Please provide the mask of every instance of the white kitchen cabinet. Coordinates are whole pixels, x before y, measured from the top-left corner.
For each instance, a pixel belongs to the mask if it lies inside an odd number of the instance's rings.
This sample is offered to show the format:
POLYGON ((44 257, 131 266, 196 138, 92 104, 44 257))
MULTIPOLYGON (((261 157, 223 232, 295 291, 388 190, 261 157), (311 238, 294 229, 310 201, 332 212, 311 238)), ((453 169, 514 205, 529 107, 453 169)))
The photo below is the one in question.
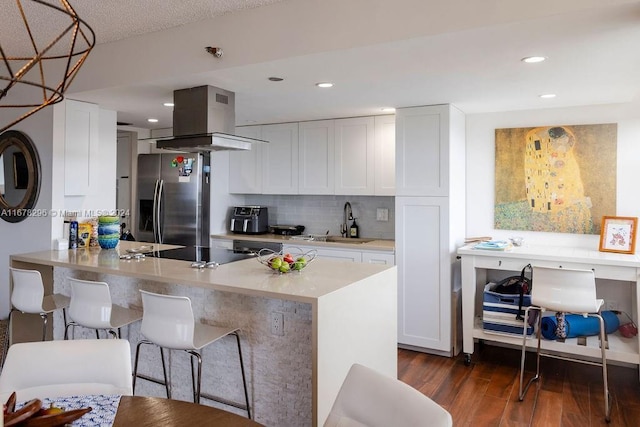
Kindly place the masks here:
POLYGON ((95 186, 98 176, 92 177, 92 170, 96 170, 96 164, 99 160, 98 156, 99 128, 99 105, 71 100, 66 100, 64 105, 65 111, 64 162, 64 179, 65 187, 64 195, 69 196, 78 196, 92 194, 92 185, 95 186))
POLYGON ((334 194, 335 170, 335 165, 334 124, 334 120, 324 120, 320 121, 299 122, 299 183, 298 194, 314 194, 329 195, 334 194))
POLYGON ((288 245, 289 244, 283 246, 283 252, 290 252, 294 254, 301 252, 299 251, 306 252, 313 250, 318 254, 316 256, 320 258, 325 258, 356 262, 362 262, 362 252, 355 250, 324 248, 316 246, 288 245))
POLYGON ((375 151, 374 134, 375 130, 373 117, 359 117, 355 118, 339 119, 335 120, 335 194, 344 195, 373 195, 375 190, 375 151))
POLYGON ((286 244, 283 248, 283 252, 290 252, 293 254, 315 250, 317 253, 317 257, 348 261, 362 263, 369 263, 395 265, 395 257, 393 252, 385 251, 367 251, 356 249, 330 248, 315 246, 308 246, 292 244, 286 244))
POLYGON ((365 263, 375 264, 390 265, 395 265, 395 254, 387 252, 369 251, 362 251, 362 262, 365 263))
POLYGON ((236 194, 378 195, 382 196, 395 195, 395 115, 378 116, 279 124, 236 127, 237 135, 266 140, 268 144, 257 144, 248 151, 233 151, 229 153, 229 192, 236 194))
POLYGON ((261 128, 261 139, 268 141, 268 144, 264 144, 262 151, 262 194, 298 194, 298 170, 299 163, 298 140, 298 123, 285 123, 283 124, 263 125, 261 128))
POLYGON ((464 144, 451 144, 451 141, 457 141, 464 137, 464 115, 452 105, 438 105, 431 106, 396 109, 396 196, 447 196, 453 191, 452 184, 452 176, 458 174, 464 170, 464 144))
POLYGON ((385 115, 383 116, 376 116, 374 120, 375 128, 375 156, 374 181, 375 183, 374 194, 378 196, 395 196, 395 184, 395 115, 385 115))
MULTIPOLYGON (((262 152, 264 143, 256 143, 252 145, 251 150, 233 151, 229 151, 229 193, 254 194, 262 194, 262 152)), ((235 131, 237 135, 257 139, 262 139, 262 126, 244 126, 242 127, 237 127, 235 131)))
POLYGON ((455 250, 464 242, 465 226, 464 172, 465 168, 464 145, 464 115, 453 106, 410 107, 396 110, 396 187, 397 195, 395 199, 396 233, 396 248, 398 272, 398 302, 399 306, 398 341, 401 346, 446 355, 453 355, 451 304, 451 291, 459 286, 454 286, 452 273, 457 266, 455 250))

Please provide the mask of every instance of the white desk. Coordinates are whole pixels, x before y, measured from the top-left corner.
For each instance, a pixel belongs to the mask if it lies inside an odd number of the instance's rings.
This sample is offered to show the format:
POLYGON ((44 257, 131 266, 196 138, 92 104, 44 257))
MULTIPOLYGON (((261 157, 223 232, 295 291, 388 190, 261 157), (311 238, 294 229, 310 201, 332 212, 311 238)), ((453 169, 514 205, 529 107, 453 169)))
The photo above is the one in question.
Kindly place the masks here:
MULTIPOLYGON (((593 269, 597 279, 611 279, 628 286, 631 302, 631 315, 637 324, 640 304, 640 257, 635 255, 608 253, 585 249, 547 246, 529 246, 517 247, 509 251, 476 250, 470 245, 457 250, 461 260, 463 343, 466 364, 470 363, 474 347, 474 339, 510 344, 518 346, 522 346, 522 336, 512 336, 485 332, 482 328, 482 292, 489 276, 498 274, 507 275, 518 274, 526 264, 541 266, 583 269, 593 269)), ((600 357, 598 337, 588 337, 586 346, 578 345, 576 339, 567 339, 564 343, 542 339, 542 348, 547 352, 572 355, 579 358, 596 359, 600 357)), ((617 334, 609 336, 608 360, 640 365, 640 349, 638 337, 628 339, 617 334)), ((531 348, 535 347, 536 341, 531 339, 531 348)))

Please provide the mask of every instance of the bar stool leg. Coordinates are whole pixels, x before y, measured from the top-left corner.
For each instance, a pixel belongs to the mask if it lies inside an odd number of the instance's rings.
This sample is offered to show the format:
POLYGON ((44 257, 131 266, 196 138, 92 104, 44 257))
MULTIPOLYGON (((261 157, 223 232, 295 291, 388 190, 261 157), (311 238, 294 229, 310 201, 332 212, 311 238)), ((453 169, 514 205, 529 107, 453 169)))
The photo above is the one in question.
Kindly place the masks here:
POLYGON ((162 363, 163 373, 165 385, 168 400, 169 399, 171 399, 171 391, 169 382, 167 377, 167 373, 164 354, 164 351, 162 347, 159 347, 160 351, 161 359, 162 363))
POLYGON ((603 383, 604 393, 605 415, 605 420, 607 423, 610 422, 610 415, 611 407, 610 396, 608 390, 608 378, 606 356, 606 327, 603 318, 600 313, 594 314, 594 316, 598 317, 600 326, 600 343, 602 358, 602 367, 603 383))
POLYGON ((46 340, 46 331, 48 316, 46 313, 40 313, 40 316, 43 322, 42 338, 42 342, 46 340))
POLYGON ((249 403, 248 392, 247 388, 245 372, 244 367, 241 347, 239 334, 235 331, 233 334, 236 338, 238 348, 238 352, 239 358, 242 377, 244 390, 245 399, 247 411, 248 418, 252 420, 251 413, 249 403))
POLYGON ((191 350, 187 350, 185 351, 191 355, 190 363, 191 365, 191 375, 192 379, 193 393, 194 403, 200 403, 201 391, 201 383, 202 363, 202 359, 201 355, 197 351, 191 350), (196 381, 195 369, 194 371, 193 360, 196 357, 198 367, 197 374, 197 379, 196 381))
POLYGON ((523 330, 523 341, 521 359, 520 381, 519 394, 519 400, 522 401, 532 383, 540 378, 540 359, 541 337, 541 325, 542 311, 540 308, 533 306, 529 306, 525 311, 523 330), (531 378, 523 389, 526 352, 526 341, 527 337, 526 330, 526 326, 528 323, 530 309, 538 310, 537 327, 537 342, 536 365, 536 372, 535 376, 531 378))
POLYGON ((138 362, 139 358, 139 354, 140 346, 144 343, 141 341, 139 341, 136 347, 136 352, 135 356, 133 373, 132 384, 133 395, 135 395, 135 389, 137 377, 138 362))
MULTIPOLYGON (((64 340, 67 340, 68 338, 68 329, 71 327, 75 328, 75 324, 74 322, 70 322, 66 324, 65 329, 64 336, 64 340)), ((75 331, 75 329, 72 330, 75 331)))
POLYGON ((138 376, 139 377, 149 381, 165 386, 167 397, 169 399, 171 399, 171 395, 170 384, 168 380, 166 367, 163 348, 158 346, 160 353, 163 371, 164 383, 160 380, 144 375, 137 375, 140 349, 142 344, 148 344, 156 346, 153 342, 145 340, 140 340, 136 347, 136 352, 134 362, 134 366, 132 375, 133 379, 132 386, 135 395, 135 388, 138 376))

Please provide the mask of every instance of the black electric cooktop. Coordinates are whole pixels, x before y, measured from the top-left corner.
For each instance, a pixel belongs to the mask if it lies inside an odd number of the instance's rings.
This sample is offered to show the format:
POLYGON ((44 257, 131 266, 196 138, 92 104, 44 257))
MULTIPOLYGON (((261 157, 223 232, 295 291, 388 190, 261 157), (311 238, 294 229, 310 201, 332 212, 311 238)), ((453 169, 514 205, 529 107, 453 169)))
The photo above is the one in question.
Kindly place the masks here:
POLYGON ((170 259, 182 260, 194 262, 204 261, 205 262, 216 262, 219 264, 224 264, 244 259, 251 257, 251 255, 239 253, 235 253, 231 250, 198 246, 191 246, 181 248, 158 251, 146 255, 149 256, 170 259))

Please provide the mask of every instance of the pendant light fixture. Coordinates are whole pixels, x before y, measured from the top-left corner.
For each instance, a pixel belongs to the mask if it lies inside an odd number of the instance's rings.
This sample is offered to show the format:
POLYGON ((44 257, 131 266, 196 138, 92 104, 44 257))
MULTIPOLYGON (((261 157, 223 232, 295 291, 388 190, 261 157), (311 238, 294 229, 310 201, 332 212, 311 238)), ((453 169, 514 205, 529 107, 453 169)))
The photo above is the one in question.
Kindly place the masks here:
POLYGON ((9 11, 7 6, 3 12, 16 14, 16 23, 21 18, 23 24, 19 31, 0 27, 0 108, 17 110, 16 118, 0 128, 0 133, 44 108, 62 101, 66 91, 95 44, 95 34, 91 27, 79 17, 67 0, 16 0, 17 11, 9 11), (54 5, 58 1, 60 6, 54 5))

